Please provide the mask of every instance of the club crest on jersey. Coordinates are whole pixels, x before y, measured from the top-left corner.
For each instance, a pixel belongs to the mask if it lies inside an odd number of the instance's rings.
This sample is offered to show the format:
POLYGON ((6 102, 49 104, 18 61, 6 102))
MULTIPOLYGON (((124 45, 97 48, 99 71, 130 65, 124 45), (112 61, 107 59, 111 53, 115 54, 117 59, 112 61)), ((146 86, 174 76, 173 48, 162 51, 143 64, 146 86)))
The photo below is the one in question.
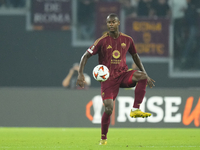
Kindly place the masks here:
POLYGON ((120 56, 120 52, 118 50, 114 50, 112 54, 115 59, 118 59, 120 56))
POLYGON ((106 48, 108 49, 112 49, 112 46, 110 45, 106 48))
POLYGON ((126 46, 126 44, 125 43, 121 43, 122 48, 124 49, 126 46))

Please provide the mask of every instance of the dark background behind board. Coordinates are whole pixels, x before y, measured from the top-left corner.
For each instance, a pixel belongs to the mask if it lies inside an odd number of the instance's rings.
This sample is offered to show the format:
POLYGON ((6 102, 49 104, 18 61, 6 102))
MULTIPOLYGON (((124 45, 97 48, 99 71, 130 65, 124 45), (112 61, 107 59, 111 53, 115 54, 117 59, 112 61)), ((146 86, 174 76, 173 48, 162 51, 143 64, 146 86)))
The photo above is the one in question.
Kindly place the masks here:
MULTIPOLYGON (((0 41, 0 86, 14 86, 37 87, 61 87, 62 81, 67 74, 69 70, 74 62, 79 62, 82 55, 87 49, 88 47, 72 47, 71 34, 72 34, 70 30, 66 31, 27 31, 25 26, 26 18, 25 16, 0 16, 1 23, 0 24, 0 34, 1 32, 0 41)), ((149 63, 145 62, 144 65, 150 77, 156 80, 156 88, 165 87, 169 88, 174 87, 199 87, 200 82, 200 78, 169 78, 169 72, 168 63, 149 63)), ((97 56, 94 56, 89 59, 85 68, 85 72, 92 76, 91 71, 92 73, 93 68, 98 64, 98 60, 97 56)), ((99 83, 92 79, 92 87, 99 87, 99 83)), ((132 64, 128 63, 129 67, 132 64)))

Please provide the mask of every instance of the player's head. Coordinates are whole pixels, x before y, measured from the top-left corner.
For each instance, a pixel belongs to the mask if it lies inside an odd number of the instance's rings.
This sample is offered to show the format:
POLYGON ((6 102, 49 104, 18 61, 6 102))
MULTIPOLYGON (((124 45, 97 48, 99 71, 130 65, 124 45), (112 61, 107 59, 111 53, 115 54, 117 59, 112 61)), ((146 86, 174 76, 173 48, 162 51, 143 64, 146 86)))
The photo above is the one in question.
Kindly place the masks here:
POLYGON ((108 15, 106 21, 109 32, 113 32, 118 31, 118 30, 120 23, 118 16, 114 13, 112 13, 108 15))

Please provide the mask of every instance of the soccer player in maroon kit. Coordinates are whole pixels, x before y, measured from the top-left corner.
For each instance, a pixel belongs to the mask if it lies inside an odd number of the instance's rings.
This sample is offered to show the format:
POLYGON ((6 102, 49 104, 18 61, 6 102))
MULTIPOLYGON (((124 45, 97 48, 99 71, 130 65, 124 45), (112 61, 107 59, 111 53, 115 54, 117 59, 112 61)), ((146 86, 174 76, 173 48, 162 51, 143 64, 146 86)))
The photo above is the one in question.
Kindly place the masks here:
POLYGON ((107 145, 107 134, 110 122, 110 117, 112 113, 113 107, 113 102, 117 96, 118 92, 119 92, 119 88, 125 88, 132 87, 136 86, 135 91, 135 98, 134 102, 133 107, 130 111, 130 116, 135 118, 140 117, 148 117, 152 115, 150 113, 142 112, 139 108, 143 100, 144 96, 146 92, 146 85, 148 84, 151 89, 154 85, 155 81, 148 76, 144 68, 136 51, 133 40, 131 37, 123 33, 119 32, 119 28, 120 22, 117 15, 112 13, 108 15, 106 21, 109 32, 104 34, 103 36, 96 40, 94 44, 91 46, 89 48, 83 55, 80 62, 79 74, 78 76, 77 83, 80 87, 84 87, 85 80, 83 73, 84 68, 87 61, 92 55, 98 54, 99 64, 103 64, 103 65, 107 66, 110 72, 110 76, 108 80, 104 82, 101 82, 101 94, 103 101, 105 109, 102 117, 101 124, 101 138, 100 145, 107 145), (126 63, 126 54, 128 51, 131 55, 133 59, 139 70, 134 70, 128 71, 128 67, 126 63))

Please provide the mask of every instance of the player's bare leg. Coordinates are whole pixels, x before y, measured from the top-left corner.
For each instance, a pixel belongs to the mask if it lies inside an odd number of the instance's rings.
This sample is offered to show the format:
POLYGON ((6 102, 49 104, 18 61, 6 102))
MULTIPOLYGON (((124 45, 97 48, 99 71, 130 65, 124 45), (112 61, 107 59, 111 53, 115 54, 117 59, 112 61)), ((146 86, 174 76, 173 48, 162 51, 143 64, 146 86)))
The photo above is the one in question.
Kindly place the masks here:
POLYGON ((135 118, 140 117, 144 118, 146 117, 150 117, 151 115, 151 113, 143 112, 139 109, 141 103, 142 103, 144 96, 146 92, 147 78, 147 77, 146 73, 139 71, 138 71, 133 74, 132 80, 137 82, 137 84, 135 90, 135 102, 134 100, 133 108, 132 108, 130 113, 130 117, 135 118))
POLYGON ((99 146, 100 145, 106 145, 107 143, 107 135, 110 122, 110 117, 112 113, 113 109, 113 100, 111 99, 106 99, 105 101, 104 99, 104 104, 105 110, 102 117, 101 126, 101 138, 99 146))

